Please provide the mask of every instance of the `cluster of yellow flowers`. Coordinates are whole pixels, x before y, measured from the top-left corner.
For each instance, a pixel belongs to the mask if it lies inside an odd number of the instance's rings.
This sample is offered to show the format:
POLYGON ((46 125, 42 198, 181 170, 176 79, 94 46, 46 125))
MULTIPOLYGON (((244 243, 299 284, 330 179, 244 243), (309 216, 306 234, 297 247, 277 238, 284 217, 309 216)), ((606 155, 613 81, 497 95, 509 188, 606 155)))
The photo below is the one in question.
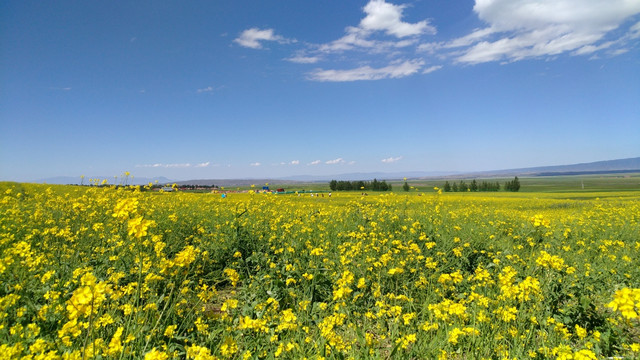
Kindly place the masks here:
POLYGON ((640 289, 624 288, 615 292, 614 299, 607 306, 615 311, 618 311, 624 318, 629 319, 636 319, 640 318, 640 289))

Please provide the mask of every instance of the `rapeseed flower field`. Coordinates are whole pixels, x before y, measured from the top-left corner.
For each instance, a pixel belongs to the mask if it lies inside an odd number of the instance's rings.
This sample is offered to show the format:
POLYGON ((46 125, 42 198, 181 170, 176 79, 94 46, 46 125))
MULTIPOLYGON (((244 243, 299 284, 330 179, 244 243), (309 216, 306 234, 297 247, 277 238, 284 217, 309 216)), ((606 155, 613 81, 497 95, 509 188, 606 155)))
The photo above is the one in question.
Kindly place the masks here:
POLYGON ((154 359, 565 359, 640 358, 640 192, 602 193, 600 198, 580 199, 570 194, 391 193, 362 196, 358 193, 334 193, 332 198, 249 193, 228 195, 145 192, 133 187, 80 187, 1 183, 0 188, 0 356, 4 359, 154 359))

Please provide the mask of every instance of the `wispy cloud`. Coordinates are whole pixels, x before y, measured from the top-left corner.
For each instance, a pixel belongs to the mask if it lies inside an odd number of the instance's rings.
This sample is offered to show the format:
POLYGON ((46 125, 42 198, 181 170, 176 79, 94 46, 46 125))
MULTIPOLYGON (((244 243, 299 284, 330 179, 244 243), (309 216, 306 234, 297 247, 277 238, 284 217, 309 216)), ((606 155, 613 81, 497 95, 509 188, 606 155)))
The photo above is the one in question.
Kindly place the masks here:
POLYGON ((301 164, 299 160, 293 160, 288 162, 282 161, 279 163, 275 163, 271 165, 278 166, 293 166, 301 164))
POLYGON ((427 68, 422 71, 423 74, 428 74, 436 71, 442 68, 444 66, 439 65, 435 65, 427 68))
POLYGON ((399 161, 404 157, 400 156, 398 157, 392 157, 386 158, 381 160, 381 162, 386 163, 393 163, 399 161))
POLYGON ((623 48, 621 49, 614 50, 610 52, 609 53, 609 54, 614 56, 623 54, 628 52, 629 50, 630 49, 623 48))
POLYGON ((312 165, 317 165, 321 163, 321 160, 316 160, 314 161, 313 161, 307 164, 307 165, 314 166, 312 165))
POLYGON ((259 162, 253 162, 255 163, 251 163, 250 166, 257 167, 257 166, 261 166, 261 163, 259 162))
POLYGON ((256 49, 262 49, 262 42, 267 41, 275 41, 281 43, 286 43, 291 42, 294 40, 287 39, 279 35, 276 35, 273 29, 266 29, 262 30, 258 28, 251 28, 244 31, 233 41, 244 47, 256 49))
POLYGON ((326 81, 339 82, 363 80, 375 80, 406 77, 419 71, 424 64, 423 60, 416 59, 414 60, 409 60, 399 63, 393 64, 380 68, 373 68, 369 66, 365 66, 353 69, 343 70, 328 70, 318 69, 308 74, 308 78, 317 81, 326 81))
POLYGON ((325 162, 326 164, 330 165, 337 164, 341 164, 345 163, 345 160, 342 158, 336 158, 338 159, 329 160, 325 162))
POLYGON ((204 93, 211 92, 215 89, 211 86, 209 86, 204 88, 198 89, 197 88, 197 93, 204 93))
POLYGON ((201 163, 192 164, 190 163, 165 163, 143 164, 137 165, 134 167, 141 168, 193 168, 203 168, 213 166, 218 166, 209 162, 203 162, 201 163))
POLYGON ((628 35, 630 38, 635 39, 640 38, 640 21, 630 27, 628 35))
POLYGON ((156 163, 154 164, 148 164, 136 165, 136 167, 143 168, 188 168, 192 166, 190 163, 174 163, 166 164, 160 163, 156 163))
POLYGON ((285 59, 285 60, 296 63, 305 64, 312 64, 317 62, 321 59, 320 58, 319 56, 304 56, 299 55, 288 58, 285 59))

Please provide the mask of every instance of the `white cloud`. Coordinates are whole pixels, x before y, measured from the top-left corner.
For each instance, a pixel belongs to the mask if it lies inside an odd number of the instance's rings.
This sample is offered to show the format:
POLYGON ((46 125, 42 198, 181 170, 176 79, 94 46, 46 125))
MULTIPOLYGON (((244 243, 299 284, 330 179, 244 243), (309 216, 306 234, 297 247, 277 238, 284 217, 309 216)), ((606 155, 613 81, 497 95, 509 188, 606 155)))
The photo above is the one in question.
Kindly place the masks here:
POLYGON ((428 43, 424 43, 417 46, 416 50, 420 52, 425 52, 433 54, 444 46, 443 43, 435 42, 432 42, 428 43))
POLYGON ((257 166, 261 166, 261 163, 259 162, 253 162, 255 163, 251 163, 250 166, 257 167, 257 166))
MULTIPOLYGON (((522 59, 556 55, 567 52, 577 55, 589 54, 610 47, 622 39, 603 41, 610 32, 618 28, 630 17, 640 13, 640 1, 634 0, 476 0, 474 10, 482 21, 487 23, 488 27, 477 30, 468 35, 449 42, 444 46, 450 48, 467 47, 455 61, 465 63, 479 63, 493 61, 516 61, 522 59)), ((629 34, 633 34, 634 26, 629 34)))
POLYGON ((187 168, 193 166, 189 163, 178 163, 166 164, 160 163, 156 163, 154 164, 150 164, 136 165, 136 167, 147 168, 187 168))
POLYGON ((614 56, 618 55, 623 54, 629 51, 629 49, 619 49, 615 50, 611 52, 609 53, 614 56))
POLYGON ((212 166, 218 166, 209 162, 203 162, 201 163, 194 164, 188 163, 164 163, 144 164, 134 166, 140 168, 190 168, 192 167, 197 168, 202 168, 212 166))
POLYGON ((356 27, 347 27, 346 31, 347 34, 341 38, 330 43, 321 45, 319 49, 320 51, 325 52, 341 51, 350 50, 356 47, 371 48, 376 45, 376 41, 366 39, 368 32, 356 27))
POLYGON ((338 159, 330 160, 326 161, 325 163, 330 165, 335 164, 340 164, 345 163, 345 160, 342 158, 336 158, 338 159))
POLYGON ((398 38, 426 33, 435 34, 437 30, 425 20, 413 24, 402 21, 402 13, 406 5, 396 5, 387 3, 383 0, 371 0, 363 9, 367 15, 360 23, 360 28, 371 31, 385 31, 388 35, 392 35, 398 38))
POLYGON ((436 65, 429 67, 423 70, 422 73, 424 74, 428 74, 436 71, 442 68, 444 66, 439 65, 436 65))
MULTIPOLYGON (((424 64, 424 60, 415 58, 415 50, 420 44, 421 36, 436 34, 436 28, 430 24, 428 18, 413 22, 406 21, 404 11, 410 9, 410 5, 390 3, 384 0, 369 0, 362 9, 363 14, 359 22, 345 27, 344 35, 336 40, 321 44, 306 43, 283 60, 300 64, 313 64, 323 61, 338 61, 345 62, 339 70, 334 64, 330 69, 319 68, 307 74, 308 80, 321 81, 339 81, 376 80, 406 77, 418 73, 424 64), (356 61, 360 65, 353 65, 356 61)), ((276 34, 275 29, 262 29, 255 27, 243 31, 234 41, 241 46, 257 49, 263 48, 266 41, 276 41, 282 43, 296 42, 296 39, 288 39, 276 34)), ((439 68, 431 67, 428 72, 434 71, 439 68)))
POLYGON ((398 157, 392 157, 386 158, 381 160, 381 162, 386 163, 393 163, 398 161, 402 159, 404 157, 400 156, 398 157))
POLYGON ((274 163, 271 165, 276 166, 287 166, 287 165, 291 166, 295 166, 300 164, 300 161, 298 160, 293 160, 288 162, 282 161, 279 163, 274 163))
POLYGON ((417 43, 417 39, 409 39, 389 41, 381 41, 368 39, 370 33, 359 28, 349 27, 347 30, 347 34, 341 38, 330 43, 321 45, 318 49, 322 52, 340 52, 359 48, 366 49, 375 54, 379 54, 397 49, 411 46, 417 43))
POLYGON ((380 68, 373 68, 369 66, 365 66, 353 69, 343 70, 328 70, 318 69, 310 73, 308 77, 310 80, 339 82, 363 80, 376 80, 392 78, 399 78, 411 75, 419 71, 424 64, 423 60, 415 59, 393 64, 380 68))
POLYGON ((402 22, 402 13, 407 5, 396 5, 387 3, 383 0, 371 0, 363 9, 366 15, 360 22, 359 26, 348 26, 345 30, 346 34, 339 39, 329 43, 321 45, 318 49, 322 52, 336 52, 351 50, 355 48, 363 48, 370 49, 378 53, 387 51, 394 48, 401 48, 411 46, 416 43, 416 39, 411 38, 402 40, 384 41, 374 40, 370 38, 375 32, 383 32, 387 35, 393 36, 397 39, 410 37, 414 37, 425 34, 436 34, 436 29, 425 20, 415 23, 402 22))
POLYGON ((198 89, 197 88, 197 93, 201 93, 210 92, 214 90, 212 86, 207 86, 209 87, 198 89))
POLYGON ((317 56, 302 56, 298 55, 293 57, 287 58, 285 60, 296 63, 305 64, 310 64, 318 62, 321 58, 317 56))
POLYGON ((238 38, 233 41, 244 47, 256 49, 262 48, 262 44, 261 41, 276 41, 280 43, 287 43, 291 41, 281 36, 275 34, 273 29, 266 29, 262 30, 257 28, 252 28, 243 31, 238 38))
POLYGON ((308 165, 317 165, 321 163, 321 160, 316 160, 314 161, 313 161, 307 164, 308 165))
POLYGON ((453 40, 445 44, 441 44, 440 43, 441 47, 452 48, 468 46, 473 44, 479 41, 496 32, 496 30, 490 27, 487 28, 476 29, 471 33, 462 37, 453 40))
POLYGON ((630 27, 629 36, 633 39, 639 38, 640 36, 640 22, 637 22, 636 24, 630 27))
POLYGON ((597 46, 591 45, 587 45, 582 47, 578 49, 573 53, 576 55, 583 55, 590 54, 597 51, 608 48, 614 44, 615 43, 611 41, 603 43, 597 46))

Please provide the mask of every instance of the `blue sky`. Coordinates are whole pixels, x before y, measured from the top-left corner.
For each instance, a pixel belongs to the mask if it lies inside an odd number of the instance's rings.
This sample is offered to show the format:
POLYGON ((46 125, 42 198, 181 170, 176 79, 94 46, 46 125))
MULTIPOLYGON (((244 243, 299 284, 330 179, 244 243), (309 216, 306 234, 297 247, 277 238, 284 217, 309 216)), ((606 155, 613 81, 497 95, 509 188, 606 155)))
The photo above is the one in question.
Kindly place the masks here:
POLYGON ((165 176, 172 179, 284 177, 294 175, 326 175, 355 172, 474 171, 576 163, 640 156, 640 0, 492 0, 458 1, 411 0, 331 1, 270 0, 252 1, 19 1, 0 2, 0 180, 28 181, 55 176, 116 176, 128 171, 137 177, 165 176))

